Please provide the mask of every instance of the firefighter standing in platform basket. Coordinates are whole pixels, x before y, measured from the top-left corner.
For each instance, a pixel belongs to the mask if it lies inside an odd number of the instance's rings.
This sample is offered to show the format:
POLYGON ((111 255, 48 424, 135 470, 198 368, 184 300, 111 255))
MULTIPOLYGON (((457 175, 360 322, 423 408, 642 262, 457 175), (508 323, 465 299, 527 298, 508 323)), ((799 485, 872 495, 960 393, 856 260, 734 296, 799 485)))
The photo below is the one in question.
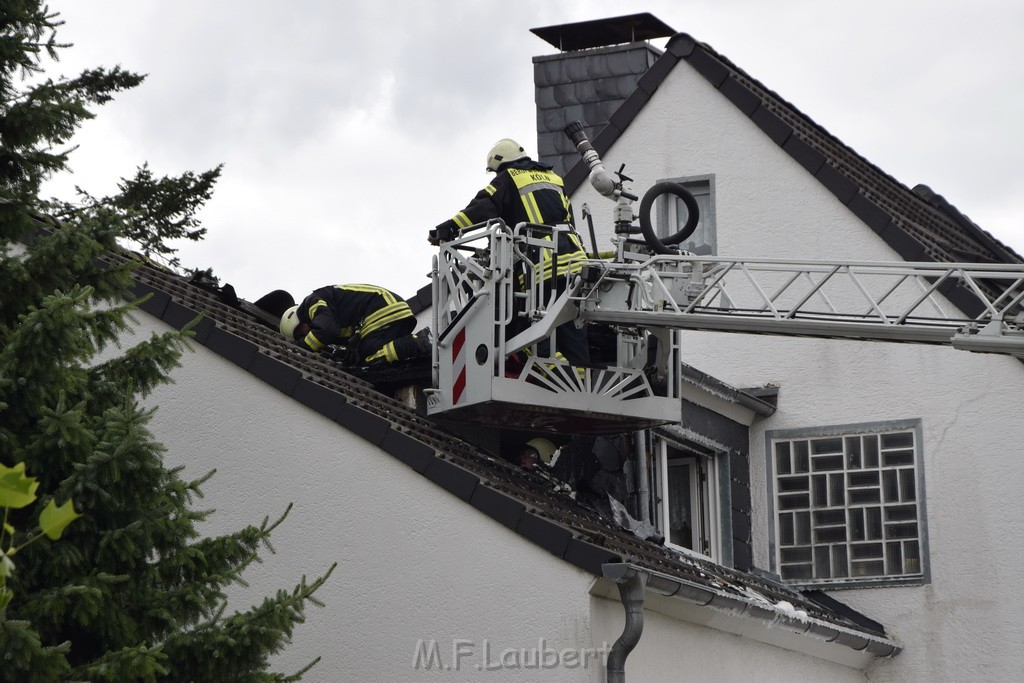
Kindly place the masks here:
MULTIPOLYGON (((492 182, 478 193, 462 211, 430 231, 428 241, 434 245, 453 239, 461 229, 498 217, 511 228, 522 222, 537 224, 575 226, 569 198, 565 195, 563 179, 552 171, 551 165, 532 160, 516 141, 506 138, 496 143, 487 155, 486 170, 496 174, 492 182)), ((573 230, 559 233, 553 264, 550 249, 543 254, 542 276, 548 292, 563 292, 569 276, 580 271, 586 256, 577 233, 573 230)), ((585 329, 577 328, 572 321, 557 327, 557 355, 574 364, 589 364, 589 351, 585 329)), ((540 353, 548 353, 542 343, 540 353)))

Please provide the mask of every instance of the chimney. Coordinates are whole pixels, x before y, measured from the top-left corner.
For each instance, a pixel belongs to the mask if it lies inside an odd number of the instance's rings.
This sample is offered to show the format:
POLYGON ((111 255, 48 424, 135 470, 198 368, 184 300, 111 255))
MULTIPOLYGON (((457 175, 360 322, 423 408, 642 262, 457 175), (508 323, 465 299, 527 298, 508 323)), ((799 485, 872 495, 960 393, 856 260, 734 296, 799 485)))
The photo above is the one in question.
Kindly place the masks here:
POLYGON ((646 42, 652 39, 674 35, 674 30, 648 12, 605 19, 531 29, 533 33, 561 51, 557 54, 534 57, 535 100, 537 105, 538 159, 553 165, 556 172, 563 175, 580 159, 577 152, 563 133, 566 123, 577 120, 582 122, 591 141, 610 119, 611 115, 634 90, 640 78, 663 52, 646 42))

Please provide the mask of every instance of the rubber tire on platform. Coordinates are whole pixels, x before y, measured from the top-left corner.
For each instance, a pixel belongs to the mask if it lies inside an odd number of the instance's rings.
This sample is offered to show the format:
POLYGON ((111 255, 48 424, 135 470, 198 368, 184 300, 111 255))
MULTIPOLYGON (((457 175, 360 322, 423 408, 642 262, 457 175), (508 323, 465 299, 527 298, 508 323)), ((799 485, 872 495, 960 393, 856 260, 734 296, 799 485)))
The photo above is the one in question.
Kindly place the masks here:
POLYGON ((641 229, 647 244, 657 254, 669 254, 676 252, 668 246, 678 244, 694 233, 699 219, 699 208, 692 194, 681 184, 667 181, 655 184, 644 195, 640 204, 639 217, 641 229), (685 225, 676 233, 662 240, 657 236, 651 223, 650 216, 654 200, 664 194, 673 194, 684 202, 688 211, 688 219, 685 225))

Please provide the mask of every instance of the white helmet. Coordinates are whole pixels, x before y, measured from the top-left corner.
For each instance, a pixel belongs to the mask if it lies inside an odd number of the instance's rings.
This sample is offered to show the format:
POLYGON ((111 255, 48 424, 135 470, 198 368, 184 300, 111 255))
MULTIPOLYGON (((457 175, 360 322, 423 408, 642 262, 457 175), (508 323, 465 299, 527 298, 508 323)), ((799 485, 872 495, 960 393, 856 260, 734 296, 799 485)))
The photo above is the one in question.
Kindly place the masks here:
POLYGON ((534 449, 542 461, 546 464, 550 465, 553 455, 557 449, 553 443, 547 439, 543 438, 533 438, 526 443, 527 447, 534 449))
POLYGON ((297 312, 299 307, 297 305, 293 305, 285 311, 280 320, 279 329, 282 335, 289 339, 293 339, 295 329, 299 323, 297 312))
POLYGON ((491 172, 496 172, 501 164, 524 158, 528 156, 525 152, 524 148, 515 141, 509 138, 505 138, 498 141, 491 149, 488 153, 487 160, 486 171, 491 172))

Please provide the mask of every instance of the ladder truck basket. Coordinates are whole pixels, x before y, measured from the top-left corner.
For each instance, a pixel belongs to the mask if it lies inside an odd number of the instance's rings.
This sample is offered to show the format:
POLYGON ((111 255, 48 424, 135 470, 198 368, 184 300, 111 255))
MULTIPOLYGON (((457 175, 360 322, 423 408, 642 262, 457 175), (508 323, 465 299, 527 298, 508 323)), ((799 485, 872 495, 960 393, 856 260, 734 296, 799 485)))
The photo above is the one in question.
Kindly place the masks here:
POLYGON ((427 411, 433 416, 531 432, 612 434, 680 420, 678 343, 672 332, 651 332, 634 325, 615 327, 611 338, 605 337, 599 362, 575 366, 558 353, 559 325, 583 325, 579 313, 583 286, 581 272, 559 273, 556 249, 560 234, 572 228, 523 223, 511 228, 498 219, 466 228, 456 239, 441 244, 433 266, 434 388, 427 391, 427 411))

